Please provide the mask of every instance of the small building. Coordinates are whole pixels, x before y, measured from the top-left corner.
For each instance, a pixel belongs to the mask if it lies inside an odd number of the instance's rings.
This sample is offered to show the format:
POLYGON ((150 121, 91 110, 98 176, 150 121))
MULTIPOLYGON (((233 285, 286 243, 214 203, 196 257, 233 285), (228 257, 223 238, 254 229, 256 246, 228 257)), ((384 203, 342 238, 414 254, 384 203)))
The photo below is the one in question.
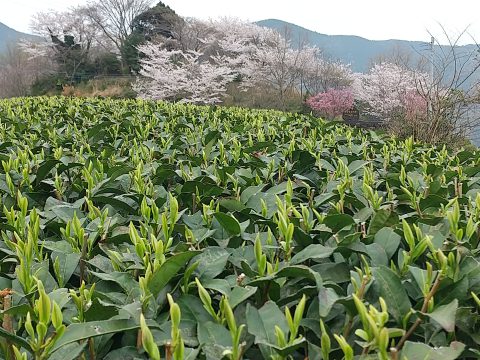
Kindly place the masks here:
POLYGON ((369 114, 362 114, 355 103, 352 108, 346 111, 342 115, 343 121, 348 125, 366 129, 379 129, 383 128, 384 124, 383 120, 376 116, 369 114))

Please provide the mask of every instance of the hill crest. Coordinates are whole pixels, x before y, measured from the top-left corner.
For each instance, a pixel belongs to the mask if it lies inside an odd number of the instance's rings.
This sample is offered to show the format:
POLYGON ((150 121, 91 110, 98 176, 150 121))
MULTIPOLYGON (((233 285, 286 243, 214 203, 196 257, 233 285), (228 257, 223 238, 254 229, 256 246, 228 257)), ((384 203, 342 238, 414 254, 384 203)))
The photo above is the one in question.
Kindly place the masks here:
POLYGON ((34 39, 38 38, 34 35, 23 33, 16 30, 0 22, 0 53, 6 50, 9 44, 15 44, 20 40, 25 38, 28 39, 34 39))

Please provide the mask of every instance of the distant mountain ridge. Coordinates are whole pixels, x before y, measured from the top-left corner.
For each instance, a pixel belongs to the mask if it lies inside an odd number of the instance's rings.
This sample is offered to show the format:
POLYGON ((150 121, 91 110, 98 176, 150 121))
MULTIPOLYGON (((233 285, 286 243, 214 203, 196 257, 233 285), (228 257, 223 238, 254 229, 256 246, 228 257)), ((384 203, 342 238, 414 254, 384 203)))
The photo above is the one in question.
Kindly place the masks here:
MULTIPOLYGON (((429 42, 400 40, 393 39, 389 40, 369 40, 358 36, 350 35, 328 35, 319 33, 288 22, 276 19, 267 19, 256 22, 256 24, 282 32, 288 27, 293 42, 299 39, 306 39, 310 45, 315 45, 324 51, 330 58, 341 60, 342 62, 351 64, 353 72, 365 72, 368 70, 371 60, 381 55, 385 55, 397 48, 411 50, 417 54, 426 51, 429 46, 429 42)), ((469 50, 473 49, 476 45, 464 45, 465 49, 469 50)))
POLYGON ((36 36, 20 32, 13 29, 0 22, 0 54, 5 51, 8 45, 17 43, 20 39, 39 39, 36 36))

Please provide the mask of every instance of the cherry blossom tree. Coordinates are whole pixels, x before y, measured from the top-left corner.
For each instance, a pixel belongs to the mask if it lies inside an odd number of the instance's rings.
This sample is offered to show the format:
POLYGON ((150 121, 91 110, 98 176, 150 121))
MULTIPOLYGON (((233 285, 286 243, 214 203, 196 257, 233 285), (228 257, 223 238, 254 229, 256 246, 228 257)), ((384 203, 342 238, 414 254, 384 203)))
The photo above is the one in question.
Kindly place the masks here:
POLYGON ((346 111, 352 108, 354 99, 351 89, 330 89, 325 92, 320 93, 307 99, 306 103, 311 109, 317 112, 321 115, 329 119, 333 119, 338 116, 342 114, 346 111))
POLYGON ((419 92, 415 91, 409 91, 405 96, 403 102, 404 102, 405 116, 406 120, 422 119, 426 119, 428 108, 428 104, 426 100, 419 92))
POLYGON ((383 120, 388 121, 395 115, 395 113, 404 109, 404 101, 407 94, 417 91, 417 80, 423 77, 423 75, 391 63, 380 63, 374 65, 367 74, 358 74, 354 84, 354 90, 355 98, 367 104, 367 112, 371 114, 379 117, 383 120))
POLYGON ((156 44, 151 43, 138 47, 142 55, 140 77, 133 89, 142 97, 173 100, 200 103, 213 103, 220 102, 227 92, 227 86, 236 79, 244 89, 254 85, 258 78, 257 53, 260 45, 265 45, 267 39, 271 39, 274 32, 263 28, 234 19, 223 19, 215 21, 202 21, 194 19, 188 19, 175 29, 175 39, 156 44))
POLYGON ((80 79, 90 70, 90 65, 94 59, 112 50, 112 44, 108 38, 103 34, 101 30, 91 19, 86 12, 85 7, 72 7, 64 11, 57 11, 39 12, 33 16, 30 25, 33 33, 42 37, 45 41, 32 41, 26 40, 22 42, 21 46, 24 51, 29 54, 32 60, 38 61, 42 59, 49 59, 55 66, 55 71, 65 77, 70 82, 80 79))
POLYGON ((432 41, 428 49, 417 53, 414 59, 407 53, 398 51, 384 61, 373 66, 368 74, 357 76, 354 82, 355 97, 368 105, 367 111, 386 120, 396 133, 404 134, 409 131, 408 135, 435 144, 447 143, 451 145, 464 142, 466 138, 478 138, 480 126, 480 98, 479 94, 480 82, 480 47, 473 38, 463 39, 469 35, 467 29, 452 37, 441 24, 441 32, 440 38, 431 34, 432 41), (465 40, 474 45, 459 46, 465 40))
POLYGON ((343 88, 351 84, 353 80, 353 74, 348 65, 333 61, 327 61, 317 47, 308 45, 300 41, 293 46, 288 28, 281 32, 233 19, 223 19, 212 23, 217 39, 216 44, 220 52, 227 55, 242 80, 241 86, 245 88, 266 86, 274 92, 282 108, 286 106, 286 99, 289 94, 299 94, 303 100, 303 93, 315 94, 332 88, 337 89, 343 88))
POLYGON ((212 50, 223 55, 228 59, 230 67, 235 70, 241 78, 243 87, 247 88, 254 85, 259 82, 261 77, 268 77, 268 68, 272 66, 272 59, 267 60, 264 52, 271 52, 274 47, 278 49, 279 46, 289 45, 287 40, 282 43, 283 38, 279 33, 272 29, 263 27, 234 18, 222 18, 215 21, 210 21, 209 25, 212 31, 207 42, 212 50))
POLYGON ((301 50, 292 48, 288 40, 277 33, 275 38, 270 46, 257 48, 251 63, 251 78, 258 82, 266 83, 274 89, 278 95, 279 100, 282 108, 285 108, 286 95, 291 91, 298 82, 300 78, 300 73, 299 71, 301 58, 301 50))
POLYGON ((338 88, 349 84, 351 72, 348 67, 337 64, 331 65, 321 58, 319 49, 301 44, 294 47, 289 39, 288 30, 283 33, 233 18, 224 18, 216 21, 203 21, 196 19, 187 19, 174 29, 174 38, 155 44, 148 44, 139 48, 143 55, 141 76, 135 88, 139 96, 209 103, 220 101, 227 92, 227 88, 234 80, 235 86, 244 91, 253 87, 257 89, 263 88, 275 96, 276 106, 285 109, 287 98, 292 95, 301 98, 304 90, 323 88, 338 88), (197 89, 212 89, 212 96, 194 96, 198 91, 187 91, 188 81, 200 84, 197 89), (209 80, 216 83, 207 86, 209 80))
POLYGON ((345 64, 339 61, 329 61, 323 57, 319 49, 315 48, 311 48, 304 51, 308 54, 308 60, 303 62, 304 65, 302 69, 302 84, 307 93, 311 94, 315 94, 328 91, 330 89, 341 89, 349 87, 353 83, 355 76, 351 69, 349 64, 345 64))
POLYGON ((149 44, 140 47, 140 51, 145 54, 145 58, 141 60, 141 76, 134 85, 134 89, 142 98, 159 99, 196 103, 211 104, 220 102, 226 91, 227 85, 236 77, 223 56, 213 56, 205 59, 202 52, 161 49, 154 45, 149 44))
POLYGON ((421 93, 420 88, 428 82, 428 75, 417 70, 413 70, 404 65, 387 62, 382 62, 373 65, 368 74, 357 74, 353 86, 355 98, 364 105, 364 111, 380 118, 383 122, 383 126, 391 133, 401 137, 413 136, 419 140, 429 141, 429 120, 427 115, 428 105, 427 98, 421 93))
POLYGON ((109 40, 104 37, 101 31, 95 23, 90 18, 83 7, 72 7, 65 11, 55 11, 39 12, 33 15, 30 23, 30 27, 33 33, 42 37, 49 43, 53 36, 63 39, 64 35, 72 36, 76 43, 80 45, 82 49, 89 49, 93 47, 102 47, 110 49, 109 40))
POLYGON ((413 136, 416 140, 429 141, 429 129, 430 125, 428 119, 428 104, 425 98, 416 90, 408 91, 403 98, 401 107, 397 108, 395 113, 386 125, 387 130, 391 133, 403 138, 413 136))

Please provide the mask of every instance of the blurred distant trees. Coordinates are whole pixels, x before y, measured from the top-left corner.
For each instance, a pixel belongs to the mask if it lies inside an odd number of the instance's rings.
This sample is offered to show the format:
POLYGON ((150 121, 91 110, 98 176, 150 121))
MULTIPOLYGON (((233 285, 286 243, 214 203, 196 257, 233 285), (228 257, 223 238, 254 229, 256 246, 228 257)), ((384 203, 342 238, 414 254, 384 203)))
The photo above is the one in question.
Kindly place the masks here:
POLYGON ((51 59, 51 69, 45 69, 45 77, 50 79, 52 89, 59 84, 73 84, 107 72, 114 74, 121 74, 121 68, 119 59, 113 52, 114 48, 109 40, 88 14, 85 7, 73 7, 63 12, 50 11, 38 13, 32 18, 31 27, 35 34, 39 35, 45 40, 40 42, 28 41, 21 45, 34 61, 41 61, 41 59, 51 59))
POLYGON ((12 44, 7 47, 7 50, 0 55, 0 98, 5 97, 12 97, 25 96, 30 94, 31 86, 35 81, 43 72, 45 67, 48 67, 48 64, 44 62, 35 62, 30 60, 29 54, 23 51, 21 47, 12 44))
MULTIPOLYGON (((116 53, 120 54, 133 30, 134 22, 137 17, 148 10, 152 4, 152 0, 89 0, 86 6, 81 9, 91 22, 110 42, 114 48, 116 53)), ((122 62, 122 66, 126 67, 125 60, 120 56, 122 62)))
POLYGON ((65 11, 55 11, 41 12, 34 15, 31 22, 32 31, 43 38, 43 42, 28 41, 23 43, 22 47, 32 61, 50 60, 50 67, 44 71, 44 76, 39 80, 42 84, 39 88, 45 91, 54 89, 64 85, 71 85, 91 79, 97 76, 110 76, 131 75, 137 73, 139 69, 139 59, 142 55, 138 50, 138 46, 144 43, 159 38, 171 38, 175 27, 182 19, 175 14, 172 10, 160 2, 151 8, 152 0, 89 0, 86 5, 73 7, 65 11))
POLYGON ((364 102, 366 112, 379 117, 384 120, 389 130, 400 137, 412 136, 416 139, 436 144, 462 142, 465 138, 480 135, 480 49, 479 45, 458 46, 467 33, 465 31, 453 38, 442 28, 442 38, 433 37, 429 49, 412 55, 404 51, 398 51, 375 60, 368 74, 357 74, 354 86, 355 99, 364 102), (438 45, 440 41, 448 45, 438 45))

